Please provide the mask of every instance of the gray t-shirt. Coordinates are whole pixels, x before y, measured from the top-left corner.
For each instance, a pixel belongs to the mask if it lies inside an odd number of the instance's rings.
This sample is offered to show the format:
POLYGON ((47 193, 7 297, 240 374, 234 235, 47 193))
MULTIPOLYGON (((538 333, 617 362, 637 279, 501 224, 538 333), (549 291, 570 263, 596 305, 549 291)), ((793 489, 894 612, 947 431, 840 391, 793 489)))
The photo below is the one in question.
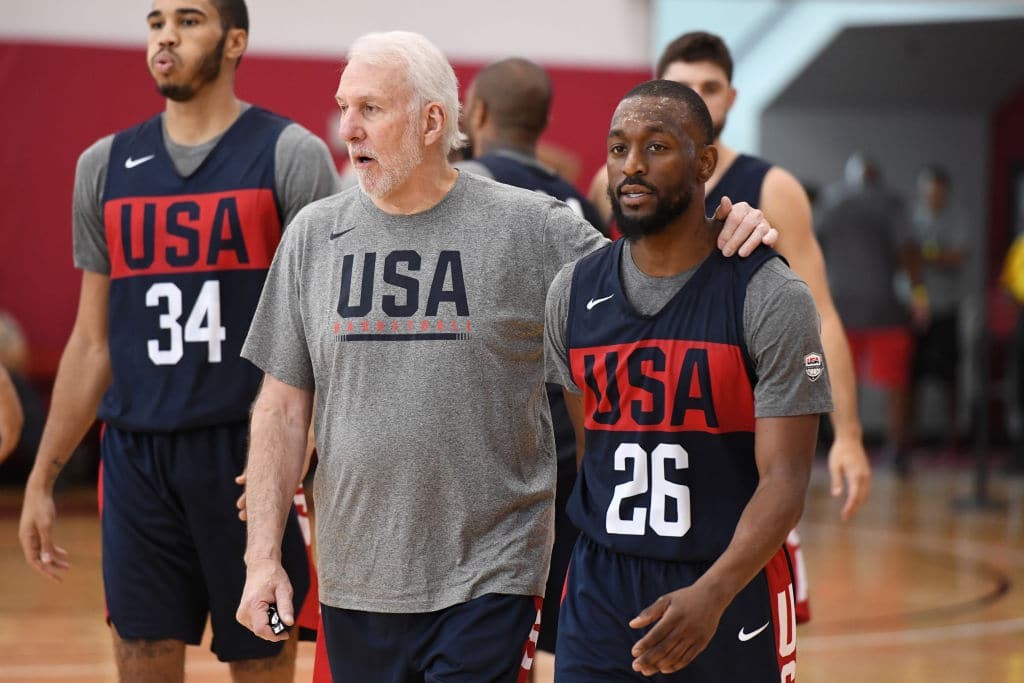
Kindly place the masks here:
MULTIPOLYGON (((937 214, 925 205, 920 204, 914 209, 913 224, 916 241, 926 253, 930 249, 944 250, 968 248, 968 220, 965 212, 956 205, 949 203, 937 214)), ((965 295, 963 280, 965 265, 952 266, 942 265, 926 259, 923 264, 922 273, 924 284, 927 290, 930 310, 933 315, 951 315, 956 313, 965 295)))
MULTIPOLYGON (((282 225, 287 226, 301 208, 310 202, 337 192, 340 186, 333 160, 325 143, 299 124, 293 122, 280 133, 275 150, 275 185, 284 213, 282 225)), ((80 269, 102 274, 110 274, 110 264, 104 225, 102 199, 114 134, 99 140, 82 153, 77 164, 72 208, 74 264, 80 269)), ((164 122, 164 139, 167 152, 179 173, 186 178, 194 173, 221 139, 223 134, 196 146, 179 145, 170 139, 164 122)), ((252 105, 243 104, 242 113, 252 105)))
POLYGON ((543 595, 552 538, 555 468, 553 437, 543 378, 543 324, 546 289, 561 266, 606 243, 602 236, 560 201, 462 172, 452 190, 436 206, 412 216, 384 214, 356 187, 315 203, 299 213, 278 249, 242 355, 281 381, 316 392, 316 435, 319 459, 315 485, 321 602, 335 607, 378 612, 430 612, 489 593, 543 595))
POLYGON ((815 228, 827 266, 829 287, 837 310, 845 325, 850 329, 901 326, 908 324, 908 310, 898 297, 896 285, 897 276, 901 271, 900 250, 913 242, 905 207, 897 197, 882 188, 873 187, 859 188, 833 186, 824 193, 825 197, 815 212, 815 228))
MULTIPOLYGON (((793 416, 823 413, 832 411, 830 382, 825 368, 813 381, 808 374, 805 359, 808 354, 821 354, 820 327, 819 318, 808 288, 780 259, 770 259, 752 275, 747 287, 743 318, 745 343, 758 378, 754 391, 755 416, 759 418, 793 416)), ((574 263, 561 270, 551 285, 546 306, 545 346, 547 380, 579 393, 569 366, 565 340, 574 263)), ((628 240, 624 246, 620 269, 624 292, 630 304, 642 315, 651 316, 661 311, 697 270, 699 266, 669 277, 653 277, 645 274, 634 264, 628 240)))

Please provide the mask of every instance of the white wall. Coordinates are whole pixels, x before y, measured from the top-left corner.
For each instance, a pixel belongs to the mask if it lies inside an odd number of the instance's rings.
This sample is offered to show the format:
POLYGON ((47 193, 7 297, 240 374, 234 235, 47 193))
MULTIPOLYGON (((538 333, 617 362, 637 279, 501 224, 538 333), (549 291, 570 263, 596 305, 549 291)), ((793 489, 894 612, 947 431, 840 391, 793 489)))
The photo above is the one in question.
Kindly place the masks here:
POLYGON ((942 1, 898 0, 655 0, 652 63, 666 44, 681 33, 694 30, 706 30, 722 35, 734 54, 734 84, 740 93, 732 110, 723 137, 727 144, 746 151, 762 151, 759 121, 764 110, 778 95, 844 27, 856 25, 935 22, 1024 16, 1024 2, 1008 0, 948 0, 942 1))
MULTIPOLYGON (((366 3, 341 0, 249 0, 252 52, 340 55, 357 36, 370 31, 402 29, 424 33, 453 60, 485 61, 512 55, 524 56, 549 64, 634 67, 646 64, 650 50, 650 0, 430 0, 372 0, 366 3)), ((1 0, 4 21, 0 22, 0 38, 126 45, 138 46, 145 38, 145 17, 152 3, 120 0, 1 0)))

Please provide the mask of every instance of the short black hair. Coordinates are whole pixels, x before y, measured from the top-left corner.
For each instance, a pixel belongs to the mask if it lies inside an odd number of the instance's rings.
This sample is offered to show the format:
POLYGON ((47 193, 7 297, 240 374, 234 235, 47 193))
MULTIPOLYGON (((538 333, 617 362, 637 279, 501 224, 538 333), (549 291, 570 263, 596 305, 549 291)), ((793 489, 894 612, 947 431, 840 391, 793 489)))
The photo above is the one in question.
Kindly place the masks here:
POLYGON ((704 61, 712 62, 722 68, 726 75, 727 80, 731 83, 733 72, 733 61, 729 50, 722 39, 717 35, 702 31, 697 31, 684 34, 678 37, 666 46, 657 62, 655 74, 657 78, 662 78, 670 64, 679 61, 690 63, 704 61))
POLYGON ((221 18, 222 27, 226 31, 232 28, 239 28, 245 30, 248 34, 249 28, 249 18, 246 4, 244 0, 210 0, 212 5, 218 10, 221 18))
POLYGON ((509 58, 492 63, 483 68, 473 81, 474 96, 486 104, 498 127, 505 130, 517 130, 534 139, 539 138, 547 126, 552 97, 552 86, 547 72, 534 62, 521 58, 509 58))
POLYGON ((622 101, 633 98, 644 97, 669 98, 682 102, 689 115, 693 117, 700 129, 704 134, 705 139, 701 142, 706 145, 714 141, 714 127, 710 113, 701 97, 693 89, 674 81, 658 79, 642 83, 634 87, 623 97, 622 101))

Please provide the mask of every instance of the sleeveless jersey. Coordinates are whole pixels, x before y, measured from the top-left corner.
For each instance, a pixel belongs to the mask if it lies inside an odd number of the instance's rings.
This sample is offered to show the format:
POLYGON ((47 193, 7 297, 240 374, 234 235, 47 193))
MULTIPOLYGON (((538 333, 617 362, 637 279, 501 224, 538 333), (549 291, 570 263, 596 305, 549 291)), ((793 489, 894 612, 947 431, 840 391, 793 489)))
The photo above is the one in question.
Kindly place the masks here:
POLYGON ((573 273, 566 330, 568 359, 574 380, 583 392, 586 445, 581 473, 569 503, 570 518, 588 537, 616 552, 648 558, 696 563, 714 561, 725 549, 759 480, 754 455, 754 371, 744 340, 743 310, 748 281, 754 272, 777 253, 763 246, 746 259, 724 257, 715 249, 659 314, 647 318, 636 313, 626 301, 619 274, 623 240, 579 260, 573 273))
POLYGON ((765 177, 773 165, 762 159, 741 153, 711 191, 705 196, 705 214, 711 216, 717 208, 723 196, 728 196, 733 203, 746 202, 755 208, 759 208, 762 185, 765 177))
POLYGON ((102 203, 104 225, 110 261, 109 342, 113 381, 100 406, 99 418, 124 430, 169 431, 245 420, 263 374, 239 355, 282 229, 282 213, 275 187, 275 151, 277 138, 290 121, 253 106, 241 114, 192 176, 181 178, 166 151, 160 116, 117 134, 113 139, 102 203))

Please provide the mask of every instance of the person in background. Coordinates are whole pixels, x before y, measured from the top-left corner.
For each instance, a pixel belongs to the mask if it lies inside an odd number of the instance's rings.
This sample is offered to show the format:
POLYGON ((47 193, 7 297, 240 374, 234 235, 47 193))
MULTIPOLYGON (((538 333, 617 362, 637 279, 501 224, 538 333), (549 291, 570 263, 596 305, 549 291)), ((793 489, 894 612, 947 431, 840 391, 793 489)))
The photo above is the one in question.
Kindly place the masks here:
POLYGON ((907 422, 907 407, 913 338, 912 330, 926 324, 929 316, 928 298, 922 282, 919 252, 901 199, 884 187, 877 163, 856 152, 847 161, 843 180, 824 189, 816 215, 816 231, 828 268, 828 283, 839 314, 845 322, 855 365, 862 381, 868 381, 885 390, 887 406, 885 457, 901 476, 909 473, 910 461, 907 422), (914 288, 910 311, 900 297, 896 282, 901 272, 908 276, 914 288))
POLYGON ((940 166, 931 163, 920 170, 917 180, 917 200, 912 216, 915 244, 919 246, 923 285, 928 299, 930 314, 927 324, 916 332, 911 370, 910 393, 907 409, 907 424, 912 428, 916 415, 916 406, 924 380, 932 376, 941 383, 946 405, 945 422, 947 446, 955 453, 959 445, 958 374, 960 362, 960 304, 964 297, 964 272, 969 253, 969 226, 966 215, 952 199, 949 174, 940 166))

